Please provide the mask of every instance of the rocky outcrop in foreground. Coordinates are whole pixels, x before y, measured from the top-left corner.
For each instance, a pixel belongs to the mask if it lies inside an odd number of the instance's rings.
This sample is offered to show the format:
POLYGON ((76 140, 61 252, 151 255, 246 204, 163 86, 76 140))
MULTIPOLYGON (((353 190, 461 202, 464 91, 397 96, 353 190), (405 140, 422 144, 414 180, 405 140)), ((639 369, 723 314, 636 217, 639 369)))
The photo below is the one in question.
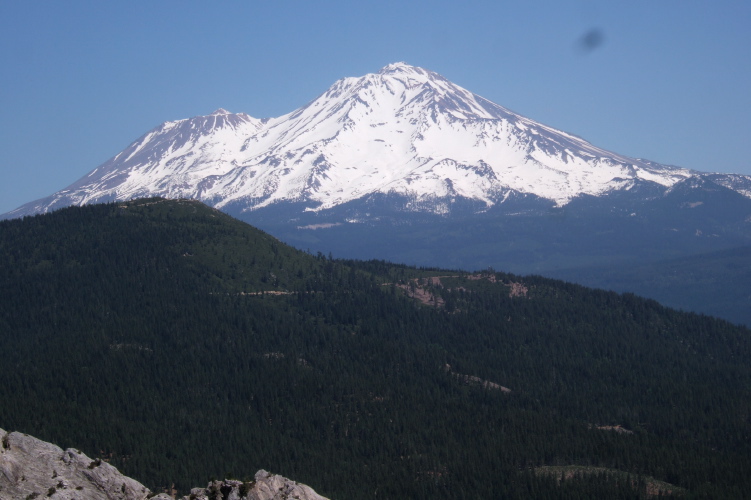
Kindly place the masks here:
MULTIPOLYGON (((9 433, 0 428, 0 499, 22 499, 49 498, 53 500, 173 500, 165 493, 155 494, 139 482, 123 475, 113 466, 98 459, 92 459, 76 449, 63 450, 57 446, 18 432, 9 433)), ((288 499, 311 500, 327 500, 309 487, 280 476, 261 470, 256 473, 254 481, 246 482, 230 480, 212 482, 205 488, 195 488, 182 500, 275 500, 288 499)))
POLYGON ((180 500, 210 500, 214 499, 239 500, 285 500, 289 499, 310 500, 326 500, 325 497, 320 496, 311 488, 305 485, 297 483, 279 475, 272 474, 264 470, 259 470, 255 476, 255 480, 250 482, 244 482, 232 480, 216 481, 209 484, 207 488, 195 488, 191 490, 191 495, 184 497, 180 500))

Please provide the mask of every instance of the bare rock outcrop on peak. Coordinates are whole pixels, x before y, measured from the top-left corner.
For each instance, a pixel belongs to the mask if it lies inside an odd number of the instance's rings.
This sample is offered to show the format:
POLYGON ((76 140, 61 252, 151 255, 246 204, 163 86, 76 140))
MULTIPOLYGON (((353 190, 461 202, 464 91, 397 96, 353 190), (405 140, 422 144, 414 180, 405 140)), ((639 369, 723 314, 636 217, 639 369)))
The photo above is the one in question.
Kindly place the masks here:
MULTIPOLYGON (((173 500, 165 493, 155 494, 139 482, 120 473, 115 467, 98 459, 92 459, 81 452, 72 448, 64 451, 58 446, 18 432, 10 432, 0 429, 0 500, 46 498, 53 500, 173 500)), ((189 495, 183 496, 181 500, 206 500, 220 498, 224 500, 279 500, 286 499, 309 500, 328 500, 307 486, 263 470, 258 470, 253 481, 247 482, 233 480, 213 481, 205 488, 194 488, 189 495)))

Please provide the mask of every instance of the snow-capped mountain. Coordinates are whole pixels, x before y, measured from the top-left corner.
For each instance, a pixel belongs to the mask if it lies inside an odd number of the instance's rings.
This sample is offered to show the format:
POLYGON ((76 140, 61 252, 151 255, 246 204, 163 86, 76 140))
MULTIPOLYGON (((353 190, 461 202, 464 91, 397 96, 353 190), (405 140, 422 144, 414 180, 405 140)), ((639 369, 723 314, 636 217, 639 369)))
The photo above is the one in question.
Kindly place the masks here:
POLYGON ((344 78, 306 105, 282 117, 261 119, 220 109, 210 115, 163 123, 67 188, 1 216, 9 218, 40 213, 67 206, 154 196, 197 199, 250 223, 299 248, 345 258, 380 259, 424 266, 473 270, 493 267, 511 272, 543 274, 622 291, 634 291, 632 281, 617 278, 627 270, 641 269, 665 290, 653 293, 654 287, 640 288, 641 293, 680 307, 691 307, 745 321, 748 304, 742 303, 735 312, 691 305, 713 303, 712 286, 687 286, 665 269, 675 269, 674 258, 686 257, 711 269, 725 269, 726 255, 746 255, 751 245, 751 176, 700 172, 611 153, 575 136, 535 122, 472 93, 427 70, 397 62, 360 78, 344 78))
MULTIPOLYGON (((234 211, 250 211, 280 202, 301 202, 307 211, 322 211, 375 194, 396 195, 406 199, 405 210, 441 213, 451 210, 445 200, 465 199, 473 201, 480 211, 502 203, 511 196, 533 195, 562 206, 582 195, 597 196, 646 184, 664 189, 700 173, 623 156, 595 147, 585 140, 528 119, 457 86, 434 72, 399 62, 359 78, 343 78, 307 105, 279 118, 261 119, 220 109, 210 115, 163 123, 75 183, 49 197, 25 205, 5 215, 11 217, 43 212, 65 206, 149 196, 196 198, 220 209, 232 206, 234 211)), ((751 197, 751 177, 715 175, 713 181, 751 197)))

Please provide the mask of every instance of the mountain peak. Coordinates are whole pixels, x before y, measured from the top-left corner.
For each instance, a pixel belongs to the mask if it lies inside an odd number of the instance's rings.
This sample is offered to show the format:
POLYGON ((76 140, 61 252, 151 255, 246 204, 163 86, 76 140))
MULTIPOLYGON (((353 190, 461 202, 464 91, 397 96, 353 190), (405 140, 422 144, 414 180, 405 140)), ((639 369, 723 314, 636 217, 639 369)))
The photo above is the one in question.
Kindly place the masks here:
POLYGON ((210 114, 209 116, 219 116, 228 115, 232 114, 232 113, 223 108, 219 108, 210 114))
POLYGON ((404 77, 416 79, 425 83, 433 81, 445 81, 445 78, 438 74, 420 67, 411 65, 404 62, 397 62, 386 65, 378 71, 377 75, 384 77, 392 76, 393 77, 404 77))
POLYGON ((410 65, 404 62, 394 62, 396 63, 391 63, 385 66, 378 71, 378 74, 410 73, 420 73, 422 74, 426 73, 426 70, 415 66, 410 65))

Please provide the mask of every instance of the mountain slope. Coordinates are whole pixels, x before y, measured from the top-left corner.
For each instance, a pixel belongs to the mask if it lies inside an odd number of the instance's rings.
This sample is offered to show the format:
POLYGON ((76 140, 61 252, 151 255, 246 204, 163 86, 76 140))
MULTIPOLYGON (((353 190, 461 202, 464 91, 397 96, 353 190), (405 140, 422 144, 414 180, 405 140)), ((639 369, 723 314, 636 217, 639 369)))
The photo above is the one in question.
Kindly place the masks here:
POLYGON ((418 269, 382 262, 337 261, 296 251, 264 233, 196 201, 149 200, 69 208, 41 216, 0 222, 0 352, 8 354, 0 367, 0 423, 13 428, 111 462, 155 491, 174 483, 181 493, 214 477, 237 477, 262 467, 305 482, 330 498, 479 498, 536 496, 558 498, 633 498, 635 491, 619 477, 648 475, 699 496, 747 498, 749 492, 751 352, 749 331, 716 319, 677 312, 634 296, 603 292, 536 277, 418 269), (613 472, 563 481, 535 473, 541 466, 588 466, 613 472), (613 432, 618 425, 633 433, 613 432))
MULTIPOLYGON (((699 172, 626 157, 603 150, 577 137, 530 120, 470 92, 425 69, 397 63, 359 78, 343 78, 307 105, 281 117, 261 120, 220 109, 210 115, 162 124, 80 180, 48 198, 27 204, 7 215, 13 217, 42 212, 69 205, 152 196, 196 199, 233 211, 251 210, 282 202, 302 202, 307 210, 329 209, 374 194, 397 195, 409 200, 404 210, 448 213, 457 198, 475 201, 480 211, 519 196, 535 196, 561 206, 582 195, 598 196, 614 191, 630 190, 643 184, 666 188, 699 172)), ((724 183, 730 187, 738 183, 728 177, 724 183)), ((735 176, 736 181, 749 182, 747 177, 735 176)))

